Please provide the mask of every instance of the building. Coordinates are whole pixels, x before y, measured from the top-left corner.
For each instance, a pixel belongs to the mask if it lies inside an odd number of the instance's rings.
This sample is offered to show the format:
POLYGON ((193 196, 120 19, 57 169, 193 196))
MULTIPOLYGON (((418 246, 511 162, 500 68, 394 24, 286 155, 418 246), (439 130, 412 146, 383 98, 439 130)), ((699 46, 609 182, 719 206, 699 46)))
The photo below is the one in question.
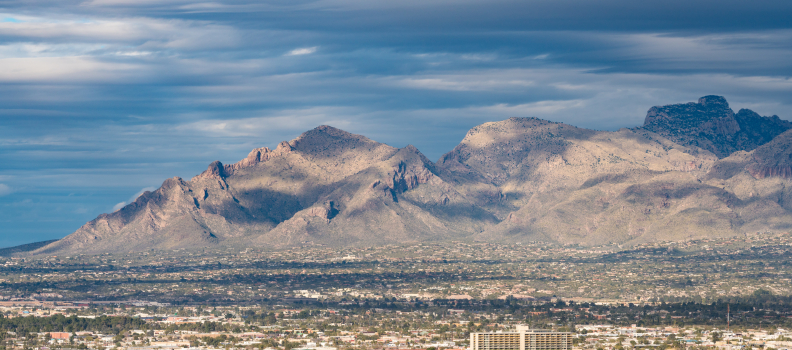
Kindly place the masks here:
POLYGON ((557 332, 549 330, 545 330, 529 329, 524 326, 518 326, 516 332, 482 333, 471 333, 470 344, 470 350, 570 350, 572 347, 572 340, 573 334, 569 332, 557 332))
POLYGON ((71 334, 72 333, 64 332, 49 332, 51 339, 56 339, 67 340, 70 338, 71 334))

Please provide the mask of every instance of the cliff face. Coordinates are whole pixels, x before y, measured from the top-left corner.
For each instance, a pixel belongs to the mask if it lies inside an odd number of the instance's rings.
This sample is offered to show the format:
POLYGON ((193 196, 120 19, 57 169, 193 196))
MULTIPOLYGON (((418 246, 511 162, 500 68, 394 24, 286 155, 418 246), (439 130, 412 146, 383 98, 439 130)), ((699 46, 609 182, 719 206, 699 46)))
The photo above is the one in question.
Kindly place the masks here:
POLYGON ((711 95, 700 98, 697 103, 676 104, 667 106, 653 107, 648 111, 644 124, 641 129, 657 133, 680 145, 697 147, 710 151, 720 158, 724 158, 737 151, 750 151, 768 142, 785 131, 792 128, 792 123, 781 119, 777 116, 763 117, 748 109, 741 109, 736 115, 729 107, 724 97, 711 95))
POLYGON ((306 244, 345 245, 371 245, 452 239, 512 242, 541 240, 567 244, 635 243, 737 235, 760 230, 788 231, 792 226, 792 132, 778 132, 790 123, 743 110, 734 115, 723 98, 706 96, 697 103, 651 108, 644 127, 608 132, 590 130, 534 118, 516 118, 479 125, 470 130, 460 144, 434 164, 412 145, 399 149, 323 125, 287 142, 282 142, 273 150, 258 147, 236 164, 211 163, 205 171, 191 179, 169 178, 157 191, 147 192, 121 210, 100 216, 63 239, 38 249, 35 254, 62 252, 96 253, 218 246, 279 248, 306 244))

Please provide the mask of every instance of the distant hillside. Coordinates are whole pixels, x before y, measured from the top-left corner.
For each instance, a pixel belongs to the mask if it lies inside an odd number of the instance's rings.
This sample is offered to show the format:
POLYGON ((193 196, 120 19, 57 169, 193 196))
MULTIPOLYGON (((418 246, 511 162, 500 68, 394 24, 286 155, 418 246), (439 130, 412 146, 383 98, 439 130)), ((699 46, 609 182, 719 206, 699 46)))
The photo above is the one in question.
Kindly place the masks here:
POLYGON ((651 108, 644 127, 608 132, 591 130, 534 118, 513 118, 472 127, 460 144, 434 164, 412 145, 399 149, 325 125, 306 132, 293 140, 281 142, 275 150, 260 147, 235 164, 210 163, 206 171, 189 180, 170 178, 156 191, 143 193, 136 201, 113 213, 103 214, 65 238, 35 250, 33 254, 119 252, 212 246, 280 248, 310 244, 333 246, 385 244, 443 240, 536 241, 588 245, 611 243, 625 244, 733 236, 756 231, 789 231, 792 227, 792 131, 789 122, 743 110, 735 115, 721 96, 705 96, 696 103, 651 108))
POLYGON ((59 240, 51 240, 32 243, 11 247, 5 248, 0 248, 0 256, 9 256, 20 253, 30 252, 55 242, 59 240))

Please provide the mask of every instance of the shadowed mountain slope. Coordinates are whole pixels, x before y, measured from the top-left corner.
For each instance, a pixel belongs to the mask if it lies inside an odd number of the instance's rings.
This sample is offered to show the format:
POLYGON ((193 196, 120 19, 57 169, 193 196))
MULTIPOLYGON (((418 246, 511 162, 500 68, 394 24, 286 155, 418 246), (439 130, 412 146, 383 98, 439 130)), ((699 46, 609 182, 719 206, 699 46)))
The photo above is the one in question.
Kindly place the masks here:
POLYGON ((50 240, 44 241, 31 243, 22 245, 4 248, 0 249, 0 256, 11 256, 16 254, 29 252, 57 241, 58 240, 50 240))

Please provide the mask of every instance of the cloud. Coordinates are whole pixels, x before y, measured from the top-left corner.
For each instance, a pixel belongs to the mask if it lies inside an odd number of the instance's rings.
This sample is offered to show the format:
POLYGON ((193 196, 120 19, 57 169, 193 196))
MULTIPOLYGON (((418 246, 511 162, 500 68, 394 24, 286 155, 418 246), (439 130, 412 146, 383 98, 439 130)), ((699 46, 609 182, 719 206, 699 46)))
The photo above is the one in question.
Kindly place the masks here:
POLYGON ((121 209, 127 205, 127 202, 123 201, 122 201, 113 206, 112 211, 113 212, 115 212, 121 209))
POLYGON ((115 212, 121 209, 127 205, 134 202, 139 197, 144 193, 147 191, 153 191, 157 189, 154 187, 145 187, 131 197, 128 201, 124 201, 120 202, 113 206, 112 211, 113 212, 115 212))
POLYGON ((0 66, 5 67, 0 73, 0 82, 54 82, 58 81, 79 82, 100 82, 117 81, 122 78, 133 82, 139 74, 140 67, 133 64, 103 62, 87 57, 51 57, 31 58, 8 58, 0 59, 0 66))
POLYGON ((586 104, 580 100, 564 100, 562 101, 541 101, 532 103, 517 105, 512 105, 500 104, 481 108, 482 112, 501 115, 507 114, 511 114, 523 116, 530 115, 538 115, 547 116, 559 113, 564 110, 573 109, 582 109, 586 104))
POLYGON ((292 50, 291 51, 286 54, 290 56, 312 54, 316 52, 318 48, 319 47, 313 46, 315 47, 300 48, 292 50))
POLYGON ((307 131, 306 129, 325 124, 330 124, 340 128, 350 124, 346 121, 361 111, 351 108, 324 106, 312 108, 285 110, 265 116, 248 118, 219 120, 209 119, 177 126, 176 130, 183 131, 197 131, 209 137, 215 136, 236 137, 256 137, 281 135, 286 132, 291 133, 307 131))
POLYGON ((188 0, 165 0, 167 1, 159 0, 91 0, 83 3, 84 6, 128 6, 145 7, 149 7, 153 5, 160 5, 165 4, 172 5, 187 4, 193 2, 188 0))
POLYGON ((0 183, 0 196, 5 196, 13 192, 11 188, 5 184, 0 183))
POLYGON ((142 189, 130 198, 128 201, 130 203, 134 202, 139 197, 144 193, 148 191, 154 191, 158 188, 152 186, 150 187, 146 187, 142 189))
POLYGON ((493 90, 499 88, 514 88, 525 87, 535 85, 531 80, 517 80, 513 79, 499 80, 493 80, 481 79, 474 81, 456 81, 446 78, 406 78, 401 80, 396 84, 406 87, 420 89, 459 91, 476 91, 493 90))
POLYGON ((82 18, 78 20, 61 17, 34 17, 26 16, 22 22, 0 22, 0 35, 8 42, 13 41, 27 43, 38 41, 45 41, 53 43, 90 43, 121 48, 135 47, 148 49, 169 50, 175 49, 188 51, 234 47, 240 43, 238 30, 230 26, 206 21, 175 19, 165 19, 141 17, 127 18, 82 18))

